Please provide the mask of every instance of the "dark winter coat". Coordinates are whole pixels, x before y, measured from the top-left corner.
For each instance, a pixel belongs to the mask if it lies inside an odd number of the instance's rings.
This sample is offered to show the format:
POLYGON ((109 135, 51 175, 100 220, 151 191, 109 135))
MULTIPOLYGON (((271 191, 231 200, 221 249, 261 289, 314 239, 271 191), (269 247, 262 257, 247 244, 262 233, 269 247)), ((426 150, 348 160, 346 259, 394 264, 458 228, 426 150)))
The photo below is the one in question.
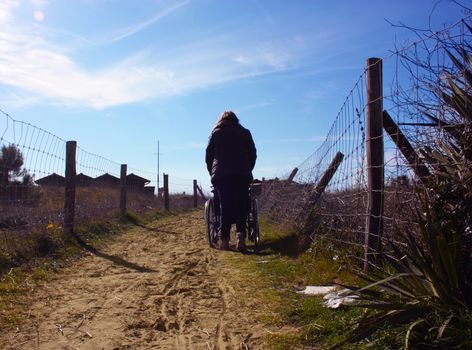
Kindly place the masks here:
POLYGON ((245 178, 249 181, 253 180, 252 172, 257 158, 255 145, 250 131, 241 126, 237 121, 231 120, 226 120, 214 128, 210 137, 208 145, 206 149, 206 163, 208 171, 211 176, 212 183, 216 180, 228 178, 245 178))

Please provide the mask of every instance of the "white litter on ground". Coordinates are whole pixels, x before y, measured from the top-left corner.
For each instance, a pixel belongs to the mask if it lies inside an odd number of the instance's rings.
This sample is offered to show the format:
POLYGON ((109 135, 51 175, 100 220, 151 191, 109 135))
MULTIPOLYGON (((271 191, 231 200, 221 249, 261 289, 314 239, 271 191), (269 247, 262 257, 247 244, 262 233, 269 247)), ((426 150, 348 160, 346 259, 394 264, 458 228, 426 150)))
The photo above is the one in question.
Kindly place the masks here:
POLYGON ((352 304, 358 299, 358 296, 350 294, 351 291, 348 289, 343 289, 338 291, 329 293, 324 296, 323 299, 324 299, 323 306, 335 309, 340 307, 341 305, 352 304))
POLYGON ((306 295, 315 296, 320 296, 324 295, 323 300, 323 306, 334 309, 338 308, 342 305, 354 303, 358 298, 356 295, 352 295, 350 289, 335 290, 339 287, 333 286, 306 286, 304 290, 297 291, 297 293, 306 295))
POLYGON ((328 293, 332 292, 337 288, 334 286, 306 286, 304 290, 298 291, 299 294, 312 295, 316 296, 319 295, 324 295, 328 293))

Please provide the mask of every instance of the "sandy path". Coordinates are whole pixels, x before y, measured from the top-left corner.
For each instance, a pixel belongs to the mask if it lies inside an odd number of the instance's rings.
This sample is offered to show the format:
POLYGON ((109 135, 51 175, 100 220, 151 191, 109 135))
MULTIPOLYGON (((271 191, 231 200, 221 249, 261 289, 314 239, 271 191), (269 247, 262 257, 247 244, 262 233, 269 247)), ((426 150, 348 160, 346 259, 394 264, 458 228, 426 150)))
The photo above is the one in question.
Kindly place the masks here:
POLYGON ((204 226, 201 211, 160 220, 147 228, 137 228, 118 238, 106 248, 84 258, 72 267, 65 269, 51 281, 37 292, 28 321, 17 331, 1 336, 8 344, 7 349, 230 349, 261 348, 262 327, 254 324, 247 310, 240 307, 231 285, 231 276, 221 270, 217 254, 230 254, 209 249, 206 244, 204 226))

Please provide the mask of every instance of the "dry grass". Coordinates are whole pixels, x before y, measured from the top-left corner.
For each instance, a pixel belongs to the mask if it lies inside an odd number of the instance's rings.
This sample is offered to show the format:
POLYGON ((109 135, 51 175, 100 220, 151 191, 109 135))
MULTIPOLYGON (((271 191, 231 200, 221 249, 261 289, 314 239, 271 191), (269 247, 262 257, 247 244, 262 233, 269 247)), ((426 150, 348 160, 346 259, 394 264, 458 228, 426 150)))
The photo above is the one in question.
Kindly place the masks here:
MULTIPOLYGON (((62 249, 67 246, 70 239, 62 234, 64 199, 64 189, 60 187, 44 187, 37 190, 38 195, 34 201, 28 200, 11 200, 0 202, 0 274, 8 272, 10 268, 34 261, 36 258, 49 257, 56 258, 63 254, 62 249)), ((75 231, 80 234, 85 235, 90 231, 100 235, 118 231, 117 222, 119 214, 119 203, 120 193, 118 188, 90 187, 77 187, 76 196, 75 231)), ((164 206, 163 199, 136 192, 129 191, 127 197, 127 204, 128 218, 134 217, 134 222, 142 222, 155 217, 155 213, 163 210, 164 206)), ((171 210, 180 210, 189 208, 193 206, 193 196, 170 195, 171 210)))

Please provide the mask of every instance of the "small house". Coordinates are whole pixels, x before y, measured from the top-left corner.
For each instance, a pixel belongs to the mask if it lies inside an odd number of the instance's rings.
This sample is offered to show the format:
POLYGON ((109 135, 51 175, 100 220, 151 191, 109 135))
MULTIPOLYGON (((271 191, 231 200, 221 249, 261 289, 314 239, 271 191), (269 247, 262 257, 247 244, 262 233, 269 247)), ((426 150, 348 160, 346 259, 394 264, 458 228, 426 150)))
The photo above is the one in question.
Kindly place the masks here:
POLYGON ((62 176, 55 173, 53 173, 49 175, 34 181, 37 184, 41 186, 65 186, 65 178, 62 176))
POLYGON ((141 177, 133 173, 127 175, 126 182, 127 187, 130 189, 138 191, 144 191, 145 186, 150 183, 150 180, 141 177))
POLYGON ((93 182, 95 186, 108 187, 119 187, 120 185, 120 180, 119 178, 114 176, 107 173, 95 178, 93 182))
POLYGON ((144 192, 145 194, 150 196, 154 196, 155 192, 155 186, 148 186, 144 187, 144 192))
POLYGON ((81 173, 76 176, 76 186, 87 187, 87 186, 91 186, 94 180, 93 178, 82 173, 81 173))

